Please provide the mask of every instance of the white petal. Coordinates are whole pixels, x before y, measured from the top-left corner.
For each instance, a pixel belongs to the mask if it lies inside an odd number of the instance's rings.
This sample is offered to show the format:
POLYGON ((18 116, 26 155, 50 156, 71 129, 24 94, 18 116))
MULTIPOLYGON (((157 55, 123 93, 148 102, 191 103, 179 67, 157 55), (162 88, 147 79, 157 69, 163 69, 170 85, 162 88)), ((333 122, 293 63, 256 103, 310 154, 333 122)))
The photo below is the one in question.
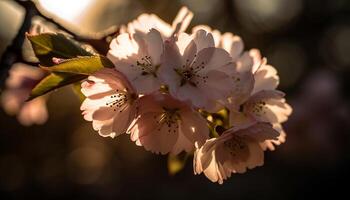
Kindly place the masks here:
POLYGON ((200 30, 201 30, 201 29, 206 31, 207 32, 208 32, 212 33, 214 39, 215 45, 215 47, 219 47, 221 38, 221 34, 220 31, 216 30, 212 30, 209 26, 205 25, 198 25, 194 27, 193 26, 192 33, 198 32, 196 31, 200 30))
POLYGON ((196 141, 199 146, 202 146, 209 136, 209 130, 207 126, 206 120, 197 112, 192 110, 189 110, 181 112, 181 120, 180 125, 181 133, 190 141, 191 141, 193 148, 196 141))
POLYGON ((281 124, 275 124, 274 123, 273 128, 280 133, 280 135, 276 138, 278 139, 272 140, 265 140, 264 142, 260 143, 261 146, 264 151, 268 149, 271 151, 274 151, 276 146, 280 145, 286 141, 286 136, 287 136, 283 129, 281 124))
POLYGON ((132 39, 130 35, 128 33, 124 33, 119 35, 111 41, 110 45, 110 49, 108 53, 107 57, 111 59, 114 57, 118 59, 125 59, 130 56, 137 53, 139 50, 139 46, 136 42, 136 41, 132 39))
MULTIPOLYGON (((180 53, 183 55, 185 50, 191 42, 192 41, 193 41, 191 36, 186 33, 180 33, 178 36, 178 38, 176 42, 176 46, 178 47, 180 53)), ((197 47, 196 48, 197 50, 197 47)))
POLYGON ((189 152, 193 151, 194 147, 194 143, 188 139, 182 131, 181 129, 181 125, 180 124, 179 134, 177 140, 172 149, 170 153, 173 155, 176 155, 182 152, 183 151, 189 152))
POLYGON ((226 51, 230 53, 231 56, 233 61, 236 61, 242 53, 244 48, 244 45, 242 39, 238 36, 236 36, 231 33, 225 33, 224 35, 223 33, 221 40, 222 46, 226 51))
POLYGON ((232 74, 231 75, 231 79, 232 83, 230 84, 231 86, 230 97, 229 95, 230 100, 228 103, 228 107, 231 108, 237 108, 250 98, 254 85, 254 78, 252 73, 248 72, 237 72, 232 74))
POLYGON ((160 93, 154 93, 156 94, 146 95, 145 95, 139 98, 136 103, 138 108, 138 113, 139 115, 144 114, 150 112, 159 113, 163 111, 161 104, 160 104, 157 102, 164 101, 164 96, 159 94, 160 93))
POLYGON ((146 34, 145 38, 146 46, 147 44, 148 55, 150 55, 152 59, 152 64, 155 65, 159 65, 160 63, 160 59, 163 52, 163 42, 160 32, 155 29, 151 29, 149 33, 146 34))
POLYGON ((249 142, 248 145, 250 155, 248 160, 247 161, 247 167, 250 169, 252 169, 258 166, 262 166, 264 163, 264 153, 262 149, 259 144, 259 143, 252 141, 253 142, 249 142))
POLYGON ((201 51, 199 51, 197 58, 197 63, 204 63, 205 67, 203 71, 215 70, 219 70, 224 72, 228 72, 233 71, 229 69, 232 68, 232 60, 229 54, 224 50, 219 48, 211 47, 210 48, 206 48, 201 51))
POLYGON ((254 64, 254 62, 253 57, 248 53, 250 52, 245 52, 240 56, 236 62, 236 70, 239 72, 252 72, 254 64))
POLYGON ((205 83, 199 82, 201 83, 197 86, 200 87, 203 93, 206 94, 207 98, 210 98, 216 100, 223 100, 229 95, 231 88, 229 87, 233 84, 232 83, 230 76, 223 72, 215 70, 211 70, 206 74, 207 78, 205 83))
MULTIPOLYGON (((154 129, 142 131, 139 131, 139 136, 138 140, 141 145, 144 146, 145 149, 150 151, 156 153, 166 154, 170 152, 175 144, 178 138, 178 129, 174 129, 174 132, 170 130, 166 124, 162 124, 164 125, 158 125, 154 127, 154 129)), ((140 116, 140 118, 137 123, 137 124, 141 124, 144 128, 148 126, 153 127, 154 122, 149 122, 151 117, 151 120, 155 121, 154 117, 153 115, 145 114, 145 116, 140 116)), ((175 125, 174 123, 173 126, 175 125)))
POLYGON ((159 70, 158 74, 161 80, 168 85, 170 90, 174 89, 180 83, 181 79, 181 77, 177 75, 174 69, 175 69, 182 66, 183 65, 182 61, 182 57, 180 53, 178 48, 174 42, 170 41, 165 41, 164 48, 164 52, 162 58, 162 65, 159 70))
POLYGON ((261 61, 262 63, 254 74, 255 83, 253 92, 251 93, 254 94, 257 92, 264 90, 272 90, 276 89, 279 83, 279 78, 277 74, 277 71, 273 66, 264 64, 267 61, 261 61))
POLYGON ((230 109, 230 113, 229 117, 230 125, 233 126, 242 126, 251 124, 256 121, 255 120, 255 119, 249 115, 247 115, 244 113, 240 112, 235 109, 230 109))
POLYGON ((185 65, 190 65, 193 61, 195 58, 197 52, 197 48, 195 42, 192 40, 188 45, 185 50, 183 54, 184 60, 184 62, 187 64, 185 65))
POLYGON ((146 33, 153 28, 158 30, 166 37, 170 37, 173 31, 172 27, 157 16, 153 14, 143 14, 138 17, 138 18, 127 25, 127 31, 132 34, 137 32, 142 33, 146 33))
MULTIPOLYGON (((242 136, 247 136, 257 141, 257 142, 261 142, 270 139, 275 139, 281 134, 274 129, 273 128, 271 124, 262 122, 259 122, 246 128, 240 129, 236 131, 234 131, 235 133, 235 135, 242 136)), ((229 132, 231 132, 231 130, 226 131, 229 132)))
POLYGON ((137 77, 133 80, 133 84, 136 89, 138 94, 149 94, 153 92, 157 91, 160 89, 161 83, 157 78, 150 74, 148 75, 141 75, 137 77))
POLYGON ((198 30, 198 31, 194 33, 193 39, 197 46, 197 52, 198 52, 205 48, 211 47, 215 47, 214 39, 211 33, 209 33, 204 30, 198 30))
POLYGON ((178 99, 182 101, 191 101, 194 106, 198 108, 207 108, 211 106, 210 101, 204 93, 196 87, 193 86, 189 84, 185 84, 184 86, 178 87, 176 91, 172 92, 172 90, 170 90, 170 94, 178 99))
POLYGON ((112 117, 111 119, 104 121, 100 121, 94 120, 92 124, 94 129, 94 130, 98 131, 99 135, 103 137, 114 137, 116 133, 114 132, 113 131, 113 125, 114 121, 112 117))
POLYGON ((172 27, 175 33, 184 32, 186 30, 190 23, 193 17, 193 13, 186 7, 182 7, 178 13, 176 17, 173 22, 172 27))

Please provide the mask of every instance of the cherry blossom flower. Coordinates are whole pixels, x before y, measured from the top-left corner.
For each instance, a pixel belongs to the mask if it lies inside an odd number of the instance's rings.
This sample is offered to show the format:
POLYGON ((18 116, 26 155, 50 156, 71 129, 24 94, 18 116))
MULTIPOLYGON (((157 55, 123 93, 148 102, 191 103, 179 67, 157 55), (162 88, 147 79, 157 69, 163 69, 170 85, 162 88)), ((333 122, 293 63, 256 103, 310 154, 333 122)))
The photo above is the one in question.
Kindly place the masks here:
POLYGON ((214 40, 212 34, 202 30, 200 30, 190 36, 185 33, 180 33, 176 42, 173 40, 169 40, 165 41, 162 67, 160 69, 160 77, 168 86, 170 94, 176 98, 183 101, 189 101, 196 107, 205 109, 211 112, 217 111, 220 107, 218 100, 226 98, 230 90, 231 81, 230 74, 232 66, 232 59, 228 53, 222 49, 214 47, 214 40))
POLYGON ((205 30, 213 35, 216 47, 222 48, 229 52, 235 65, 235 69, 238 74, 233 74, 236 76, 232 78, 243 78, 245 81, 250 83, 248 88, 251 87, 252 81, 250 80, 254 79, 253 91, 249 91, 253 94, 259 91, 264 90, 272 90, 276 89, 279 83, 279 78, 277 74, 277 70, 272 66, 267 64, 266 58, 262 58, 259 50, 253 49, 247 52, 244 52, 244 45, 242 39, 238 36, 228 32, 223 34, 222 35, 220 31, 211 29, 209 26, 204 25, 200 25, 193 28, 192 32, 195 32, 201 29, 205 30))
POLYGON ((42 124, 46 122, 48 118, 48 114, 46 106, 46 96, 38 97, 30 101, 26 102, 30 95, 31 91, 35 86, 45 75, 44 71, 39 68, 20 63, 15 63, 12 67, 9 73, 9 77, 6 81, 6 90, 2 94, 2 105, 6 113, 12 115, 16 115, 20 123, 27 126, 34 124, 42 124))
POLYGON ((83 112, 84 119, 92 122, 94 130, 98 131, 101 136, 108 137, 114 137, 126 132, 131 122, 135 118, 136 112, 135 100, 137 96, 133 88, 127 80, 121 73, 114 69, 105 68, 88 77, 88 79, 82 83, 82 92, 86 97, 80 108, 83 112))
MULTIPOLYGON (((230 74, 232 83, 230 84, 231 90, 229 95, 225 104, 232 110, 231 114, 235 116, 238 111, 240 106, 246 102, 253 94, 262 90, 275 90, 279 82, 279 78, 277 75, 277 71, 270 65, 266 65, 266 59, 261 57, 260 52, 255 49, 245 52, 244 51, 244 45, 242 39, 238 36, 228 32, 223 34, 220 31, 211 29, 209 26, 201 25, 193 28, 193 32, 203 29, 209 32, 214 36, 215 46, 226 50, 231 56, 233 64, 233 68, 230 74)), ((239 116, 237 117, 241 118, 243 117, 239 116)))
MULTIPOLYGON (((280 123, 285 122, 288 118, 292 111, 291 107, 286 103, 284 97, 284 93, 276 90, 265 90, 258 92, 253 95, 241 106, 241 110, 244 115, 251 120, 262 121, 260 122, 280 123)), ((235 120, 235 116, 231 119, 235 120)))
POLYGON ((121 34, 117 38, 113 39, 110 45, 110 50, 108 53, 108 57, 114 64, 117 70, 123 73, 128 79, 140 95, 141 94, 146 94, 151 93, 159 89, 162 84, 158 78, 158 70, 161 64, 161 56, 163 52, 163 41, 160 32, 155 29, 151 29, 147 34, 143 35, 136 33, 132 36, 127 33, 121 34))
POLYGON ((284 93, 276 90, 279 82, 279 78, 274 67, 268 65, 265 58, 261 58, 260 52, 255 49, 248 51, 252 61, 246 62, 251 64, 237 70, 233 77, 234 80, 237 80, 232 92, 231 96, 228 100, 227 106, 230 110, 230 125, 240 125, 250 123, 256 121, 273 123, 275 128, 280 134, 277 140, 265 141, 262 145, 266 149, 274 150, 275 149, 274 145, 279 145, 285 141, 286 135, 281 126, 280 123, 285 122, 288 118, 292 111, 291 107, 286 102, 284 98, 284 93))
POLYGON ((156 93, 144 96, 139 99, 138 118, 134 121, 132 126, 130 126, 131 140, 136 142, 137 145, 142 146, 147 150, 156 153, 166 154, 170 152, 170 153, 175 155, 183 151, 189 152, 193 151, 195 142, 202 145, 208 137, 209 131, 205 120, 199 113, 194 110, 187 104, 173 98, 167 94, 156 93))
POLYGON ((163 38, 167 38, 171 37, 174 33, 177 34, 186 30, 191 21, 193 17, 193 12, 189 11, 187 7, 182 7, 171 25, 165 22, 157 16, 153 14, 144 14, 140 15, 137 19, 133 21, 126 26, 121 28, 121 33, 128 33, 132 34, 137 33, 142 33, 146 34, 152 29, 154 29, 158 30, 163 38))
POLYGON ((210 139, 201 147, 196 149, 194 156, 194 173, 199 174, 203 172, 206 176, 209 179, 213 182, 223 183, 223 181, 230 177, 232 173, 242 173, 246 172, 247 168, 250 169, 263 165, 264 161, 264 152, 260 144, 266 140, 276 139, 279 134, 269 123, 257 123, 250 126, 235 127, 227 130, 219 137, 210 139))
POLYGON ((236 79, 241 80, 239 84, 237 84, 235 89, 228 101, 227 105, 230 110, 230 116, 231 124, 237 124, 246 123, 250 121, 257 121, 274 123, 281 123, 286 121, 293 110, 286 102, 284 98, 284 93, 277 90, 275 90, 279 82, 279 78, 275 69, 271 66, 266 64, 266 59, 262 59, 258 50, 250 50, 249 55, 253 60, 251 68, 244 71, 238 71, 236 74, 236 79), (245 86, 241 86, 243 82, 245 86), (238 96, 240 98, 234 98, 238 96))
POLYGON ((161 56, 164 49, 163 44, 163 40, 172 36, 174 36, 186 29, 194 15, 184 6, 179 12, 172 25, 167 24, 160 19, 155 15, 143 14, 136 20, 128 24, 127 28, 116 38, 112 40, 108 54, 108 58, 112 60, 118 70, 125 74, 136 89, 139 94, 148 94, 160 89, 161 83, 158 77, 158 70, 161 65, 161 56))

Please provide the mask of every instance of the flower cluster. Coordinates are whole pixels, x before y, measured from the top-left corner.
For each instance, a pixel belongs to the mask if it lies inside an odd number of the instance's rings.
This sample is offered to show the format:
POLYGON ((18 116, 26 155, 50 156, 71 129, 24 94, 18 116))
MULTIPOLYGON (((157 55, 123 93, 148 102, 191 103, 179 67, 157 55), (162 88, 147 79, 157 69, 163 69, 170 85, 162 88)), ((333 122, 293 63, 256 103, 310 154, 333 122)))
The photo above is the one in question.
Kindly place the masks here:
POLYGON ((198 26, 193 28, 191 34, 185 32, 193 16, 187 8, 182 8, 172 24, 168 24, 154 15, 144 14, 121 29, 121 33, 111 41, 110 48, 107 56, 113 63, 115 68, 104 68, 91 75, 82 84, 82 92, 86 97, 81 106, 85 120, 92 121, 93 128, 103 137, 114 137, 125 133, 129 134, 132 141, 150 151, 155 153, 176 155, 183 151, 194 154, 194 174, 204 173, 211 181, 221 183, 233 173, 241 173, 263 164, 265 149, 274 150, 275 146, 284 142, 286 136, 280 124, 287 120, 292 110, 285 100, 283 92, 276 90, 279 80, 276 69, 267 63, 266 58, 262 58, 257 49, 245 51, 241 37, 228 33, 221 34, 218 30, 214 30, 207 26, 198 26), (217 117, 221 112, 222 119, 219 124, 217 117))
POLYGON ((143 14, 129 24, 120 28, 120 34, 111 41, 107 57, 83 49, 78 42, 72 42, 72 38, 68 38, 54 33, 47 34, 48 30, 37 27, 30 31, 30 39, 34 52, 41 64, 41 68, 19 64, 13 66, 6 84, 7 88, 2 95, 2 105, 7 113, 17 114, 20 122, 27 125, 44 123, 48 117, 46 106, 47 93, 62 86, 82 80, 81 92, 85 97, 81 107, 84 119, 92 122, 93 129, 104 137, 114 137, 127 133, 135 144, 157 154, 168 154, 174 156, 184 152, 193 155, 194 174, 204 173, 210 180, 221 184, 234 173, 243 173, 248 169, 263 165, 265 150, 274 150, 275 146, 285 142, 286 136, 281 124, 286 121, 293 110, 286 102, 283 92, 276 90, 279 80, 276 69, 268 64, 257 49, 245 51, 242 39, 238 36, 231 33, 222 33, 204 25, 194 27, 190 33, 186 32, 194 14, 185 7, 180 10, 171 26, 153 14, 143 14), (27 102, 28 96, 33 100, 27 102), (48 63, 50 67, 42 67, 48 63), (55 46, 49 42, 56 42, 55 46))

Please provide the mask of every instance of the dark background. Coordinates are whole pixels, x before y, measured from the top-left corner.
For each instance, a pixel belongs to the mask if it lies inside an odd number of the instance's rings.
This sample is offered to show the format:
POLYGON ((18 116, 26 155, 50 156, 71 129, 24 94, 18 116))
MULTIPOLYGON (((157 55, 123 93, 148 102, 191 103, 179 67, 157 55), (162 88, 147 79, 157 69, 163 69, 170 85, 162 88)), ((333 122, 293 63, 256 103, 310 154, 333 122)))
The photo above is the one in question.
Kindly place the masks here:
MULTIPOLYGON (((72 91, 68 88, 54 92, 49 99, 49 110, 50 118, 45 125, 26 127, 20 125, 15 118, 8 116, 0 108, 0 199, 130 199, 134 198, 153 199, 299 199, 329 197, 334 198, 348 194, 348 184, 350 149, 350 104, 349 100, 350 42, 350 1, 346 0, 187 0, 180 1, 168 0, 149 1, 103 0, 96 3, 80 15, 79 21, 67 22, 54 17, 70 30, 76 30, 89 32, 102 30, 114 24, 126 23, 144 12, 155 13, 170 23, 182 5, 187 5, 195 14, 191 25, 207 24, 223 32, 229 31, 241 36, 244 40, 246 49, 259 48, 270 64, 277 68, 281 81, 279 89, 285 92, 287 100, 295 110, 284 126, 287 133, 287 142, 279 147, 273 152, 267 152, 264 166, 249 171, 242 175, 234 175, 222 185, 211 183, 204 175, 194 176, 190 160, 184 170, 175 176, 168 175, 167 166, 167 157, 154 155, 133 144, 126 135, 114 139, 102 138, 92 130, 91 124, 82 119, 79 108, 79 101, 74 98, 72 91)), ((22 9, 10 0, 0 0, 0 53, 4 52, 21 25, 22 18, 12 18, 6 6, 10 5, 24 14, 22 9)))

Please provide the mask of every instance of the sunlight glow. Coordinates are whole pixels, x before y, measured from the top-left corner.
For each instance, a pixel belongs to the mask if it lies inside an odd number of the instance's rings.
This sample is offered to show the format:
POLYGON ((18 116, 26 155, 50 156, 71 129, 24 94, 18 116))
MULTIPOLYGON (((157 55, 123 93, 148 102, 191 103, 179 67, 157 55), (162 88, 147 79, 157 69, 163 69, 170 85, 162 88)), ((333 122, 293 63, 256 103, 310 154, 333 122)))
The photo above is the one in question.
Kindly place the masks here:
POLYGON ((75 22, 79 21, 79 17, 84 11, 94 0, 38 0, 38 1, 42 6, 42 7, 48 11, 53 13, 62 19, 66 20, 70 22, 75 22))

